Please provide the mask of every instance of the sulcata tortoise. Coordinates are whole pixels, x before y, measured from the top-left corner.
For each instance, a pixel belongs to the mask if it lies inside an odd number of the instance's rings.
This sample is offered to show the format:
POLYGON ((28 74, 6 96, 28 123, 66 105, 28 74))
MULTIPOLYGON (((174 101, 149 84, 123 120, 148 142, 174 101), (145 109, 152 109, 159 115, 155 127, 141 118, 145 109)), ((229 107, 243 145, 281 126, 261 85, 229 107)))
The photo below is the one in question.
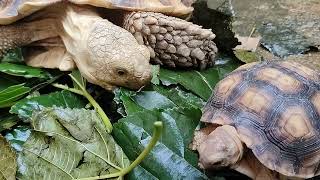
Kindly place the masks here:
POLYGON ((111 89, 117 86, 123 86, 134 89, 139 89, 151 80, 150 56, 153 62, 171 67, 191 67, 203 69, 213 64, 213 59, 217 50, 213 40, 215 36, 211 31, 186 21, 172 16, 182 17, 192 13, 191 0, 173 0, 169 1, 149 0, 57 0, 0 0, 0 57, 4 55, 7 51, 18 46, 27 46, 25 58, 27 64, 34 67, 57 68, 66 71, 77 67, 81 73, 89 82, 100 85, 106 89, 111 89), (110 18, 119 24, 115 25, 106 19, 110 18))
POLYGON ((241 66, 227 76, 217 84, 212 95, 203 110, 201 121, 209 125, 196 133, 193 144, 199 153, 199 167, 207 169, 215 169, 223 167, 230 167, 249 176, 254 179, 258 179, 299 178, 310 178, 320 174, 319 164, 320 160, 320 75, 315 69, 302 63, 291 61, 267 61, 260 63, 252 63, 241 66))

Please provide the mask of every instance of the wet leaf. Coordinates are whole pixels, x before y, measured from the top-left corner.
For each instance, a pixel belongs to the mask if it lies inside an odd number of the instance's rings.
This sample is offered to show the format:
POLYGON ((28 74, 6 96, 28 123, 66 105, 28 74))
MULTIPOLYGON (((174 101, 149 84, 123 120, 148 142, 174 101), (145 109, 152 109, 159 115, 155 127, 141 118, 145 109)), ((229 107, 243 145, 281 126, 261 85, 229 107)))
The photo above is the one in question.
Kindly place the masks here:
MULTIPOLYGON (((150 153, 142 162, 139 168, 134 169, 134 171, 127 176, 131 179, 207 179, 207 177, 203 174, 196 168, 189 163, 182 157, 177 154, 166 146, 163 142, 159 142, 150 153), (144 173, 147 171, 149 173, 144 173)), ((127 147, 123 150, 131 160, 136 158, 139 154, 146 146, 150 140, 150 133, 144 129, 142 125, 137 125, 136 123, 132 123, 126 120, 121 120, 114 125, 114 132, 115 138, 121 147, 127 147)), ((176 137, 171 137, 172 140, 176 137)))
POLYGON ((31 78, 35 77, 37 78, 48 79, 50 76, 50 74, 42 69, 24 65, 9 63, 0 63, 0 72, 1 72, 14 76, 21 76, 27 78, 31 78))
POLYGON ((7 88, 1 91, 0 92, 0 108, 7 107, 9 107, 18 100, 25 95, 30 92, 31 89, 29 87, 25 87, 24 84, 17 84, 19 85, 14 85, 7 88))
POLYGON ((36 110, 40 110, 44 107, 51 107, 55 106, 59 107, 78 108, 82 108, 86 105, 85 104, 80 97, 70 92, 63 90, 65 91, 60 91, 51 93, 46 95, 41 95, 37 97, 31 97, 33 98, 25 99, 21 100, 11 107, 10 112, 11 113, 18 114, 20 118, 24 118, 26 119, 31 117, 33 111, 36 110))
POLYGON ((16 155, 15 153, 10 146, 10 145, 3 136, 2 137, 0 133, 0 179, 3 180, 13 180, 17 179, 15 177, 17 168, 16 155))
POLYGON ((18 155, 19 179, 66 179, 82 178, 115 173, 129 165, 129 161, 119 146, 115 142, 110 134, 107 133, 96 111, 80 109, 46 108, 41 111, 33 113, 32 122, 34 130, 29 138, 23 146, 23 150, 18 155))

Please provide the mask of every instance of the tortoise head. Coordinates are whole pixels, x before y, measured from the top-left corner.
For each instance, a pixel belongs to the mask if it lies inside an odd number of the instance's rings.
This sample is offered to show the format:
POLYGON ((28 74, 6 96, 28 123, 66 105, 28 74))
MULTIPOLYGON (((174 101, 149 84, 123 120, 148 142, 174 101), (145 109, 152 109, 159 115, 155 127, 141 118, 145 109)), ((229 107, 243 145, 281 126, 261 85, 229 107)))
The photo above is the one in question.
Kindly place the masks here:
POLYGON ((144 45, 139 45, 133 35, 120 27, 114 25, 106 20, 101 20, 94 23, 91 31, 88 36, 87 46, 88 56, 84 62, 77 63, 78 67, 85 77, 92 83, 100 85, 106 89, 110 90, 117 86, 121 86, 133 89, 139 89, 151 81, 151 65, 149 64, 150 56, 149 50, 144 45))
POLYGON ((200 155, 199 160, 199 164, 200 168, 205 169, 218 169, 224 167, 235 165, 242 158, 243 150, 242 144, 240 140, 234 127, 227 125, 217 127, 214 131, 210 133, 205 141, 201 143, 197 149, 200 155))

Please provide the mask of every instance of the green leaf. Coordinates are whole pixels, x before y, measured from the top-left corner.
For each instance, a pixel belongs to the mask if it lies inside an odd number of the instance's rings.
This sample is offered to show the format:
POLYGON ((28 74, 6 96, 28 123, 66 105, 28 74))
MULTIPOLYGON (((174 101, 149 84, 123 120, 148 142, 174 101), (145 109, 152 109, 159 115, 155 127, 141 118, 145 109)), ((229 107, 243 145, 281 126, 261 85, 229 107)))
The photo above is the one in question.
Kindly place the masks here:
MULTIPOLYGON (((155 179, 155 178, 160 179, 207 179, 207 177, 196 168, 187 162, 185 159, 178 155, 161 142, 159 142, 150 153, 142 162, 140 165, 144 170, 139 169, 134 171, 129 175, 130 179, 146 179, 150 178, 155 179), (148 171, 148 173, 143 173, 144 171, 148 171)), ((120 146, 125 147, 124 150, 127 155, 131 160, 136 158, 139 154, 146 146, 150 140, 150 133, 149 133, 141 127, 127 121, 120 120, 119 122, 114 125, 114 136, 116 140, 120 146)), ((176 137, 171 137, 172 140, 176 137)))
POLYGON ((24 145, 22 152, 18 153, 19 159, 19 172, 18 179, 54 179, 58 178, 67 180, 69 179, 90 177, 109 174, 118 172, 130 164, 129 160, 118 145, 116 144, 111 135, 106 132, 104 126, 96 112, 92 110, 78 109, 46 108, 41 111, 33 113, 32 122, 34 130, 29 138, 24 145))
POLYGON ((245 63, 248 63, 260 61, 259 55, 257 53, 243 50, 238 50, 234 51, 235 56, 240 60, 245 63))
POLYGON ((219 62, 223 62, 223 65, 216 65, 216 66, 200 72, 194 70, 190 71, 186 71, 170 70, 164 68, 160 69, 160 73, 159 77, 163 84, 166 85, 178 84, 182 85, 186 89, 191 91, 206 101, 209 98, 216 83, 221 79, 227 74, 239 66, 239 63, 233 59, 226 57, 222 56, 215 61, 219 62))
POLYGON ((0 63, 0 72, 15 76, 21 76, 27 78, 33 78, 33 77, 37 78, 48 79, 50 76, 50 74, 42 69, 29 66, 16 64, 10 63, 4 62, 6 63, 0 63))
POLYGON ((15 177, 17 168, 16 155, 15 153, 10 146, 10 145, 3 136, 2 137, 0 133, 0 179, 3 180, 12 180, 16 179, 15 177))
POLYGON ((80 97, 70 92, 64 90, 62 91, 54 92, 46 95, 42 95, 37 97, 33 97, 28 99, 26 99, 21 100, 10 108, 10 113, 18 114, 20 118, 30 118, 34 110, 40 110, 44 107, 51 107, 55 106, 60 107, 77 108, 81 108, 85 106, 85 104, 80 97))
POLYGON ((17 115, 13 115, 8 112, 2 111, 0 111, 0 132, 4 130, 10 129, 11 127, 15 125, 20 121, 17 115))
POLYGON ((160 71, 160 66, 158 65, 152 65, 152 76, 151 83, 157 85, 161 84, 160 83, 159 76, 158 78, 160 71))
POLYGON ((76 71, 71 71, 73 72, 69 75, 71 76, 75 79, 72 79, 74 88, 80 90, 82 90, 84 88, 85 90, 86 86, 86 81, 82 76, 79 70, 74 70, 76 71), (78 84, 74 81, 76 80, 79 84, 78 84))
POLYGON ((119 98, 124 106, 127 115, 146 109, 152 110, 153 109, 168 109, 178 107, 189 107, 200 108, 204 105, 204 101, 200 98, 191 93, 184 92, 180 87, 169 88, 162 86, 157 86, 153 85, 150 90, 141 91, 139 92, 134 92, 120 87, 118 94, 119 98))
POLYGON ((16 49, 9 51, 2 59, 1 61, 0 59, 0 62, 4 62, 17 63, 22 63, 24 60, 22 54, 22 52, 20 48, 16 48, 16 49))
POLYGON ((24 84, 17 84, 19 85, 14 85, 7 88, 1 91, 0 92, 0 108, 7 107, 9 107, 18 100, 26 94, 30 92, 31 89, 29 87, 25 87, 24 84))
POLYGON ((192 107, 196 107, 201 109, 204 105, 205 103, 202 99, 195 95, 191 93, 189 93, 183 90, 178 86, 170 88, 162 86, 153 86, 153 89, 157 92, 161 94, 171 100, 176 106, 181 107, 187 107, 191 106, 192 107))
POLYGON ((23 78, 19 78, 12 76, 2 73, 0 73, 0 91, 1 91, 11 86, 23 83, 25 82, 25 79, 23 78))

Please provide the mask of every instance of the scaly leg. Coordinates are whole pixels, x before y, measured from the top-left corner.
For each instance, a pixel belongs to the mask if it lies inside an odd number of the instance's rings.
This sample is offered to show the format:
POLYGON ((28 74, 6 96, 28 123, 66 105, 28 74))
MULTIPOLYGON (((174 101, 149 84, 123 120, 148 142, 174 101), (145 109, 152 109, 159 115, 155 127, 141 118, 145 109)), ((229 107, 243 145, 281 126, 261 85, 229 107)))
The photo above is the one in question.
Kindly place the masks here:
POLYGON ((54 20, 46 19, 45 20, 41 20, 32 22, 24 23, 18 23, 10 25, 6 25, 0 26, 0 58, 4 55, 10 50, 18 47, 26 45, 39 40, 57 36, 54 24, 55 24, 54 20))
POLYGON ((178 18, 166 16, 160 13, 148 12, 131 12, 125 16, 124 24, 124 28, 133 34, 139 43, 147 46, 150 52, 152 60, 155 63, 172 67, 191 67, 199 69, 204 69, 213 65, 214 63, 214 58, 217 51, 217 48, 213 40, 216 36, 208 29, 202 29, 202 27, 178 18))

